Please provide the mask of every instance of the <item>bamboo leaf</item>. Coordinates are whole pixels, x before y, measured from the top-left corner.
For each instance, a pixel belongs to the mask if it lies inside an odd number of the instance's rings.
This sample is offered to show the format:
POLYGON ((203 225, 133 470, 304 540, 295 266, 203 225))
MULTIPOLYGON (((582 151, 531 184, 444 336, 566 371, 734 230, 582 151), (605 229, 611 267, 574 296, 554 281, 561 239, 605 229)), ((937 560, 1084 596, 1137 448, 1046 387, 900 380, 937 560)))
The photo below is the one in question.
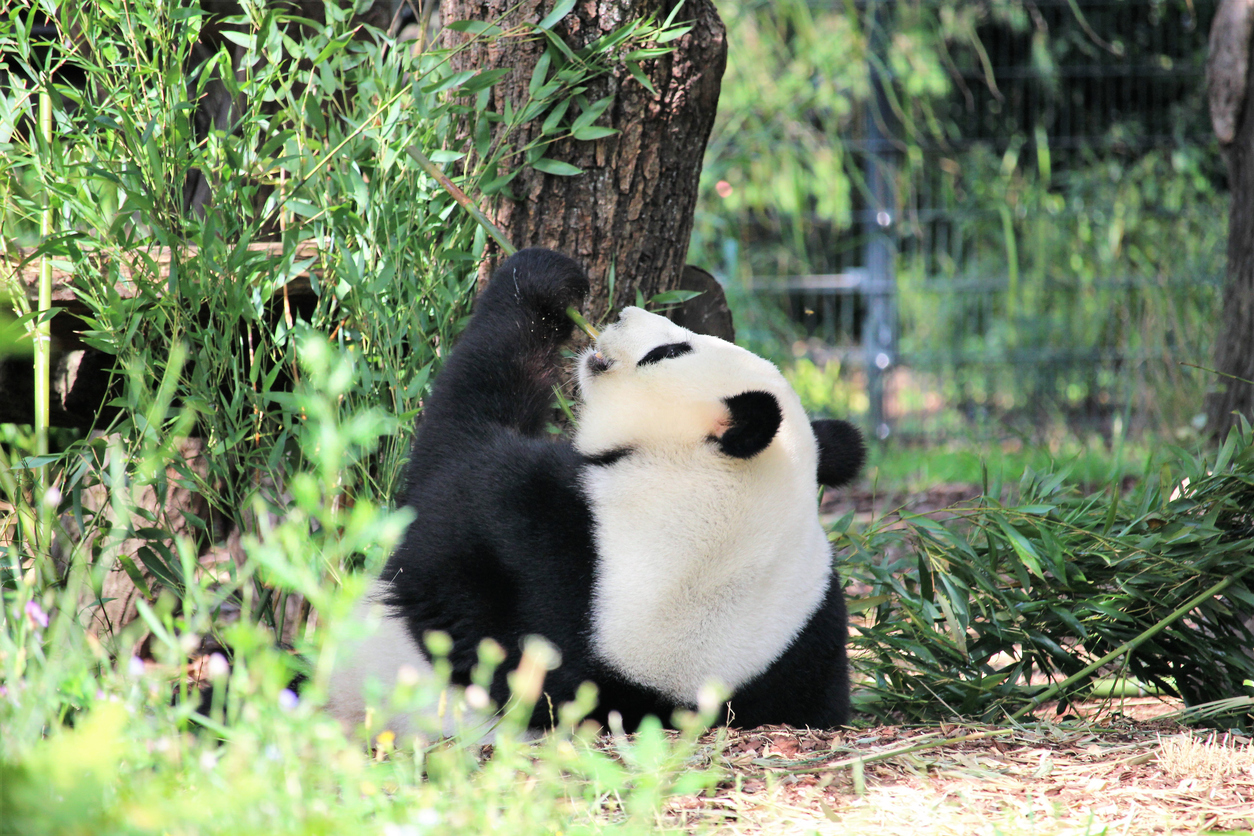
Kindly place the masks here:
POLYGON ((648 302, 649 306, 661 306, 679 304, 701 295, 702 291, 683 290, 677 289, 658 293, 651 297, 648 302))
POLYGON ((118 564, 122 567, 125 573, 134 585, 138 593, 147 599, 151 599, 153 594, 143 574, 129 556, 119 553, 117 557, 118 564))
POLYGON ((572 130, 576 131, 589 126, 598 119, 613 102, 614 96, 607 96, 585 107, 579 116, 572 122, 572 130))
POLYGON ((555 5, 551 12, 546 16, 537 24, 537 28, 544 30, 550 30, 558 23, 569 14, 574 7, 576 0, 560 0, 555 5))
POLYGON ((490 87, 502 78, 508 75, 512 71, 508 68, 498 68, 500 69, 486 70, 477 72, 474 77, 464 83, 462 87, 463 92, 470 93, 476 92, 490 87))
POLYGON ((548 158, 544 158, 536 161, 533 165, 534 168, 548 174, 558 176, 574 176, 582 174, 583 170, 575 166, 565 162, 548 158))
POLYGON ((422 88, 423 92, 429 95, 433 95, 458 87, 472 78, 476 75, 476 71, 470 70, 466 70, 451 75, 437 82, 435 82, 422 88))
POLYGON ((1033 545, 1015 528, 1003 519, 997 518, 996 523, 1006 536, 1016 554, 1031 573, 1040 578, 1044 577, 1041 566, 1041 561, 1033 545))
POLYGON ((552 58, 550 52, 545 51, 537 61, 529 80, 528 89, 529 94, 533 99, 538 97, 538 93, 545 85, 552 58))
POLYGON ((668 29, 662 32, 656 39, 657 44, 668 43, 682 37, 694 28, 691 24, 668 29))
POLYGON ((555 104, 542 124, 541 131, 541 135, 548 135, 555 132, 568 110, 571 102, 570 98, 564 98, 555 104))
POLYGON ((572 131, 574 138, 581 141, 593 141, 617 134, 620 132, 616 129, 608 127, 594 126, 589 126, 572 131))
POLYGON ((141 547, 136 551, 136 556, 150 573, 169 588, 177 590, 182 586, 180 572, 171 567, 171 562, 162 558, 152 546, 161 544, 150 543, 141 547))
POLYGON ((560 52, 567 61, 576 62, 580 60, 567 44, 555 33, 548 30, 543 30, 551 48, 560 52))
POLYGON ((497 25, 488 21, 476 20, 460 20, 446 24, 446 28, 476 36, 491 37, 502 34, 503 30, 497 25))
POLYGON ((638 63, 629 61, 624 64, 633 78, 634 78, 653 95, 657 95, 657 91, 653 84, 642 71, 638 63))

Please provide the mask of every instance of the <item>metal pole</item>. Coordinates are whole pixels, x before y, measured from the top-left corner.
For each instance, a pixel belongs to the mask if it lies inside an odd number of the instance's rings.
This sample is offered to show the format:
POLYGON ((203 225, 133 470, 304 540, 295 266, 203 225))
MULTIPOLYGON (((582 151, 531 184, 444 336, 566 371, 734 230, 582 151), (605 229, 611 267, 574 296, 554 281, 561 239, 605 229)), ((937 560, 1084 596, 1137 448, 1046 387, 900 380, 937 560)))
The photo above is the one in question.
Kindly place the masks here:
POLYGON ((891 112, 886 93, 887 77, 887 0, 877 0, 871 13, 870 52, 870 76, 875 93, 873 105, 866 118, 867 153, 865 167, 868 203, 863 218, 867 279, 864 290, 866 305, 863 334, 871 432, 879 439, 886 439, 891 431, 884 407, 884 384, 886 374, 895 362, 896 330, 895 293, 896 218, 894 150, 886 132, 890 124, 891 112))

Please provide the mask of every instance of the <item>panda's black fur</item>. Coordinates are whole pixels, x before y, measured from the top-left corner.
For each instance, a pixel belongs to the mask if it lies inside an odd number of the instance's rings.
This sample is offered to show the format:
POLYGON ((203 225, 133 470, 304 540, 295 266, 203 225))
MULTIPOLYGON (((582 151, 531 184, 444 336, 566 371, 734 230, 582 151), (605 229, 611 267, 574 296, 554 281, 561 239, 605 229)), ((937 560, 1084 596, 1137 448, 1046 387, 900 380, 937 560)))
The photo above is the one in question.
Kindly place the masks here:
MULTIPOLYGON (((540 634, 559 649, 562 664, 548 674, 531 725, 551 725, 550 707, 572 700, 581 682, 595 682, 600 695, 594 717, 604 722, 610 712, 618 712, 629 730, 650 713, 667 722, 675 708, 693 702, 640 683, 598 654, 592 632, 592 601, 598 568, 596 521, 587 486, 592 470, 617 467, 636 450, 630 445, 582 453, 571 441, 550 435, 552 385, 558 380, 562 346, 574 329, 564 309, 581 303, 590 288, 584 271, 573 260, 552 251, 527 248, 504 261, 478 299, 471 320, 437 378, 418 425, 399 500, 417 514, 382 573, 379 598, 393 618, 401 619, 416 648, 429 631, 442 631, 453 639, 449 659, 455 684, 468 685, 482 639, 492 638, 508 653, 489 690, 498 706, 508 698, 506 673, 517 666, 525 637, 540 634)), ((832 570, 819 607, 768 667, 735 689, 725 721, 744 728, 773 722, 827 728, 845 724, 849 716, 846 612, 839 579, 832 570)), ((728 392, 726 431, 707 439, 713 454, 749 461, 770 443, 781 421, 781 409, 770 394, 728 392)), ((817 481, 836 486, 852 480, 862 464, 863 446, 857 431, 842 421, 817 421, 812 425, 819 447, 817 481)), ((685 350, 668 348, 645 362, 675 362, 668 356, 685 350)))

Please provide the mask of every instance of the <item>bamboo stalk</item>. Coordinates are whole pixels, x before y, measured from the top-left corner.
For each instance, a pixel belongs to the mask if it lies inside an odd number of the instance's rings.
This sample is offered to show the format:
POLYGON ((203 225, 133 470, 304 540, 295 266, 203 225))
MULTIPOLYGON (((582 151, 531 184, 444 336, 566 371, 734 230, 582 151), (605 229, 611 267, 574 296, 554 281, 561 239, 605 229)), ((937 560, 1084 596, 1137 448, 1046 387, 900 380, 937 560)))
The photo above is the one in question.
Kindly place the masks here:
POLYGON ((574 306, 568 306, 565 311, 568 317, 574 322, 576 326, 586 334, 595 342, 599 337, 599 333, 597 329, 588 322, 574 306))
MULTIPOLYGON (((36 454, 42 456, 48 453, 48 432, 50 413, 50 375, 51 331, 50 324, 44 313, 51 308, 52 284, 52 259, 45 253, 41 258, 36 317, 33 336, 33 349, 35 400, 34 404, 36 447, 36 454)), ((39 97, 39 127, 45 146, 45 153, 50 153, 52 137, 52 105, 51 96, 46 87, 39 97)), ((53 210, 50 192, 45 183, 41 221, 41 238, 46 243, 53 233, 53 210)), ((38 480, 40 487, 44 489, 44 474, 40 468, 38 480)), ((36 499, 42 498, 42 489, 36 499)))
MULTIPOLYGON (((38 457, 48 456, 49 448, 51 373, 51 319, 48 312, 52 306, 52 265, 50 256, 46 251, 41 258, 36 315, 32 333, 34 391, 34 418, 35 452, 38 457)), ((48 465, 43 463, 32 469, 36 523, 36 536, 32 551, 36 556, 36 564, 50 579, 54 574, 50 558, 39 560, 38 555, 50 555, 53 513, 54 509, 49 501, 50 482, 48 465)), ((39 98, 39 130, 43 140, 45 158, 43 203, 40 228, 42 243, 46 246, 54 231, 54 219, 48 163, 52 153, 52 100, 49 88, 51 79, 47 77, 39 98)))
POLYGON ((502 230, 481 211, 470 197, 461 189, 415 145, 409 145, 406 150, 422 169, 434 179, 498 244, 508 257, 518 251, 502 230))
POLYGON ((1217 583, 1196 596, 1149 628, 1075 674, 1045 690, 1025 706, 1010 716, 1010 720, 1016 720, 1046 702, 1058 693, 1086 677, 1094 671, 1124 654, 1130 652, 1194 609, 1203 602, 1216 595, 1241 577, 1254 566, 1250 566, 1242 569, 1217 583))

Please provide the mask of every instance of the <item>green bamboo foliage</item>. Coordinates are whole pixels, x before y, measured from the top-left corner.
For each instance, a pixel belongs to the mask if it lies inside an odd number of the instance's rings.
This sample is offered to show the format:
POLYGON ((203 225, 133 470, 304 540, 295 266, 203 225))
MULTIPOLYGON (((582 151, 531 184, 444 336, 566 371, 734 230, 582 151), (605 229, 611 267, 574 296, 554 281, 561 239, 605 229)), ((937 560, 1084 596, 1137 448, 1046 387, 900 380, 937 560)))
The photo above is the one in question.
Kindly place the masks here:
MULTIPOLYGON (((875 716, 1019 718, 1046 701, 1086 698, 1098 677, 1131 677, 1194 705, 1254 696, 1251 618, 1254 614, 1254 515, 1254 434, 1248 424, 1234 431, 1216 453, 1199 459, 1180 452, 1124 495, 1118 486, 1085 494, 1071 485, 1066 472, 1027 472, 1017 486, 986 485, 984 496, 946 514, 889 519, 864 532, 847 532, 853 547, 843 572, 868 584, 871 591, 855 608, 861 610, 854 644, 867 679, 859 698, 875 716)), ((1251 708, 1248 699, 1232 709, 1238 717, 1251 708)))
MULTIPOLYGON (((398 422, 377 456, 354 463, 343 484, 358 497, 391 497, 409 428, 443 352, 462 326, 486 236, 471 198, 502 191, 522 167, 555 168, 544 152, 552 140, 605 137, 595 123, 611 100, 588 101, 586 83, 628 56, 657 53, 684 31, 684 24, 649 18, 627 21, 611 36, 574 52, 550 32, 561 14, 507 34, 493 22, 451 23, 472 42, 498 37, 534 37, 550 45, 532 81, 533 100, 520 110, 488 112, 487 94, 505 71, 453 73, 447 51, 417 52, 354 23, 351 4, 327 4, 325 21, 297 20, 275 5, 211 22, 225 33, 223 46, 212 55, 197 44, 210 19, 206 8, 101 1, 65 8, 59 25, 94 34, 89 44, 37 43, 31 35, 35 14, 0 21, 0 45, 13 60, 8 85, 0 85, 0 164, 6 249, 28 247, 44 264, 40 299, 26 321, 47 334, 47 278, 52 260, 72 266, 79 300, 88 310, 84 342, 112 357, 121 382, 118 418, 100 428, 119 438, 124 459, 152 436, 164 437, 187 415, 204 447, 193 466, 171 445, 171 478, 149 479, 159 509, 181 489, 203 497, 207 505, 190 517, 197 552, 214 547, 234 528, 252 529, 254 496, 281 507, 287 475, 305 459, 300 415, 287 395, 301 376, 295 348, 303 332, 321 332, 361 359, 353 385, 342 392, 342 409, 383 406, 398 422), (499 122, 543 125, 527 148, 517 151, 507 142, 471 149, 454 142, 456 130, 499 122), (146 409, 160 380, 170 381, 170 401, 184 410, 153 426, 146 409), (308 274, 317 298, 311 309, 296 309, 284 286, 308 274), (186 194, 195 183, 207 184, 213 198, 202 212, 187 211, 186 194), (172 345, 185 345, 191 361, 176 369, 170 358, 172 345), (174 251, 168 272, 155 262, 157 246, 174 251), (116 292, 127 264, 135 293, 116 292), (32 98, 38 101, 37 131, 26 130, 32 98), (53 121, 59 134, 74 133, 73 145, 53 142, 53 121), (26 79, 52 79, 34 97, 26 79), (268 254, 249 247, 260 240, 277 244, 268 254), (229 110, 230 125, 212 121, 229 110)), ((73 511, 78 542, 97 544, 83 557, 102 566, 114 559, 105 543, 144 541, 127 571, 177 591, 185 582, 163 517, 124 522, 83 504, 85 492, 106 481, 107 444, 97 437, 51 451, 60 461, 33 472, 62 480, 60 507, 45 505, 48 517, 73 511)), ((20 464, 7 498, 25 508, 27 467, 47 451, 47 341, 36 338, 40 408, 34 445, 14 457, 20 464)), ((258 588, 258 616, 281 626, 281 591, 258 588)), ((24 568, 46 551, 47 537, 20 539, 24 568)))

